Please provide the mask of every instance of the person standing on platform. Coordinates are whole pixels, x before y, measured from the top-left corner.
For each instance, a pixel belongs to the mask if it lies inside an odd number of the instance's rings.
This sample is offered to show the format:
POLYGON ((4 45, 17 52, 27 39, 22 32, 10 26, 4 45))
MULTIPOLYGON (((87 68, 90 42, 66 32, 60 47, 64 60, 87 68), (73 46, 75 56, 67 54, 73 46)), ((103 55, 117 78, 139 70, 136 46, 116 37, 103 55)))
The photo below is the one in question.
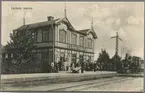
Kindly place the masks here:
POLYGON ((54 62, 51 62, 51 72, 54 72, 54 62))
POLYGON ((54 72, 58 73, 59 69, 58 71, 58 62, 54 62, 54 72))
POLYGON ((67 71, 67 57, 64 62, 64 70, 67 71))
POLYGON ((58 57, 55 63, 56 63, 55 67, 56 65, 56 71, 58 74, 59 70, 59 59, 58 57))
POLYGON ((71 72, 71 58, 69 56, 67 64, 68 70, 66 71, 71 72))
POLYGON ((84 71, 84 62, 85 61, 81 60, 81 73, 85 72, 84 71))
POLYGON ((96 63, 95 61, 93 65, 94 69, 94 72, 96 72, 96 63))

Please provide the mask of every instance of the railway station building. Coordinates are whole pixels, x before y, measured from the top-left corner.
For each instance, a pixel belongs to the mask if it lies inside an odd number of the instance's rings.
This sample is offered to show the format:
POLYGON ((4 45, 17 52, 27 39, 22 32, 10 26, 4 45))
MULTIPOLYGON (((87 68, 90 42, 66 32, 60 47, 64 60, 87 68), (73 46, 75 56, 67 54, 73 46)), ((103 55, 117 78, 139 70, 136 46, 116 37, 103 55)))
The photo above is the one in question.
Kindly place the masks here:
MULTIPOLYGON (((47 68, 47 65, 51 65, 53 61, 54 62, 61 63, 60 71, 65 71, 65 62, 67 62, 67 64, 75 63, 75 64, 81 61, 81 60, 84 62, 93 62, 94 60, 94 49, 95 41, 98 37, 93 28, 93 24, 90 24, 90 28, 88 29, 76 30, 71 24, 67 17, 54 19, 56 18, 53 17, 51 16, 48 16, 46 21, 37 23, 29 24, 22 25, 22 26, 14 30, 20 31, 23 30, 27 30, 31 31, 32 35, 32 36, 34 39, 34 45, 36 45, 36 48, 32 50, 33 53, 37 55, 37 61, 42 64, 44 64, 39 67, 42 68, 47 68)), ((5 53, 5 56, 9 55, 5 53)))

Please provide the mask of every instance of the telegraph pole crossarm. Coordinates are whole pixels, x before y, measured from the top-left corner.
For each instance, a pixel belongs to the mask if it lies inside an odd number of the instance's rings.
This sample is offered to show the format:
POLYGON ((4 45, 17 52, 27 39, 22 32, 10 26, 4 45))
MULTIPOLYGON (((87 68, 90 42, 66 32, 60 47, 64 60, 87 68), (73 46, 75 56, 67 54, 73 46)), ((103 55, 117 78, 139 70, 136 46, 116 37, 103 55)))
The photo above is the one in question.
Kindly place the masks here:
POLYGON ((122 41, 123 40, 119 37, 118 32, 116 32, 116 36, 110 37, 112 38, 116 38, 116 47, 115 54, 118 55, 118 51, 119 41, 118 40, 122 41))

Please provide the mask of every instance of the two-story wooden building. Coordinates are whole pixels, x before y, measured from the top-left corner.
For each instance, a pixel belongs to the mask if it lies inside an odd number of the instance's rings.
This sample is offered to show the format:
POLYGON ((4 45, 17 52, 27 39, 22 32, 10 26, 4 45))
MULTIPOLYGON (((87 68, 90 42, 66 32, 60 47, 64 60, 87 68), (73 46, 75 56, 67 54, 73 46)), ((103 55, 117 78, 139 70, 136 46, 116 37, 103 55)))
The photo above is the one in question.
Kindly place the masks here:
POLYGON ((60 63, 60 65, 59 69, 62 70, 67 70, 65 69, 64 68, 64 62, 73 63, 77 64, 76 63, 80 62, 80 60, 83 60, 83 62, 88 62, 86 61, 93 62, 94 56, 94 42, 96 38, 97 40, 97 36, 93 28, 93 26, 88 29, 78 30, 80 31, 75 30, 74 28, 69 21, 67 17, 55 19, 54 17, 50 16, 48 18, 47 16, 47 21, 31 24, 27 24, 20 27, 15 30, 19 31, 24 30, 28 30, 32 32, 32 38, 34 38, 35 46, 36 44, 37 48, 32 50, 32 52, 34 52, 37 56, 38 63, 39 62, 43 64, 41 67, 41 68, 45 68, 43 66, 47 67, 47 65, 51 65, 53 63, 51 62, 56 62, 60 63))

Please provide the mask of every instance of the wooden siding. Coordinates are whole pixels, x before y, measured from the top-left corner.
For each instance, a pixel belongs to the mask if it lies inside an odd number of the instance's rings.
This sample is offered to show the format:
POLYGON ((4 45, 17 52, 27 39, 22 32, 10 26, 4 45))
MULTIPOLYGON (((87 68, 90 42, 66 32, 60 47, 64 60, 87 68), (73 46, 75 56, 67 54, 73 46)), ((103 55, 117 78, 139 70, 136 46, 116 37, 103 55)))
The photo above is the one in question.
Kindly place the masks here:
POLYGON ((55 46, 58 47, 68 48, 78 50, 82 50, 80 51, 86 50, 86 52, 94 52, 94 47, 93 45, 95 44, 91 45, 93 46, 90 50, 90 48, 88 48, 88 38, 91 38, 93 43, 94 43, 94 39, 93 38, 91 34, 86 36, 84 36, 84 41, 84 46, 80 46, 80 36, 82 36, 84 35, 81 35, 72 31, 70 31, 68 30, 66 25, 62 23, 62 24, 55 26, 56 30, 55 28, 55 46), (67 33, 66 43, 63 43, 59 41, 59 29, 64 29, 67 33), (72 40, 71 35, 73 33, 77 35, 77 44, 75 45, 73 45, 71 41, 72 41, 71 38, 72 40))

